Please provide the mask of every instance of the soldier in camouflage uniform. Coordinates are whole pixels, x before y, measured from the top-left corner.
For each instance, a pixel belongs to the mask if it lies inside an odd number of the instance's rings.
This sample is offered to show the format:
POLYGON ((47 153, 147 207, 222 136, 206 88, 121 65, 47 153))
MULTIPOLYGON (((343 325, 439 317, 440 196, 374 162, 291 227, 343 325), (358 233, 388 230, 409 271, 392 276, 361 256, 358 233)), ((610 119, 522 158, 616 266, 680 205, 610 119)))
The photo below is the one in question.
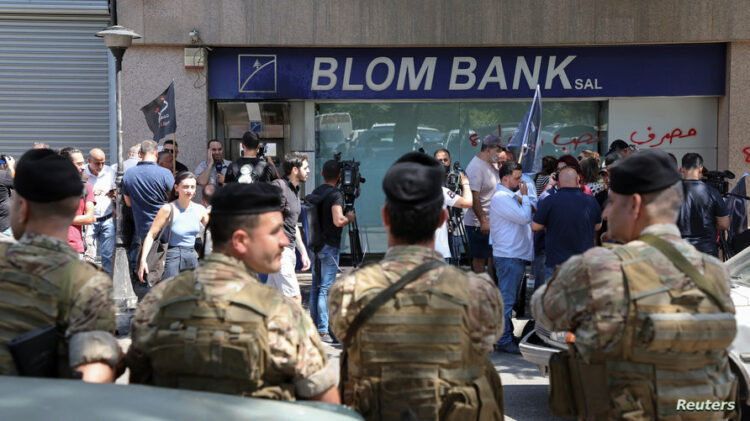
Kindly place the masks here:
POLYGON ((7 344, 12 339, 22 334, 54 325, 59 338, 56 352, 58 359, 56 372, 58 377, 70 377, 78 371, 85 381, 98 382, 113 381, 120 354, 119 348, 114 337, 115 319, 111 279, 96 266, 79 261, 78 253, 67 244, 68 231, 81 197, 80 176, 73 163, 49 150, 30 150, 19 161, 14 182, 15 188, 11 206, 11 225, 18 242, 0 242, 0 318, 3 326, 0 330, 0 375, 19 375, 7 344))
POLYGON ((266 183, 241 184, 231 183, 219 190, 213 197, 210 225, 214 253, 207 256, 203 265, 159 284, 150 291, 138 307, 132 329, 132 344, 126 357, 131 382, 162 386, 286 400, 305 399, 339 403, 335 366, 328 363, 326 351, 312 322, 301 307, 272 288, 258 283, 256 272, 271 273, 279 271, 282 251, 289 242, 282 229, 281 190, 276 186, 266 183))
POLYGON ((605 210, 610 238, 626 244, 594 248, 565 262, 546 286, 536 292, 531 300, 536 322, 553 331, 572 331, 576 337, 568 352, 551 357, 551 407, 556 414, 584 419, 651 419, 668 420, 691 419, 726 419, 732 415, 736 384, 730 369, 726 350, 736 334, 733 303, 730 298, 728 272, 716 258, 699 252, 682 238, 675 223, 682 199, 681 178, 669 156, 662 152, 644 150, 617 163, 611 169, 610 202, 605 210))
POLYGON ((387 200, 382 212, 389 240, 389 248, 384 259, 378 264, 367 266, 337 280, 329 291, 328 305, 334 333, 344 345, 341 381, 344 403, 351 406, 369 420, 384 419, 503 419, 503 406, 500 378, 487 357, 503 330, 502 299, 496 287, 486 274, 468 273, 443 263, 443 257, 433 250, 434 231, 448 217, 443 205, 442 182, 445 173, 440 163, 425 154, 410 153, 400 158, 389 170, 382 181, 387 200), (385 301, 375 296, 404 277, 413 280, 385 301), (364 320, 362 313, 372 315, 364 320))

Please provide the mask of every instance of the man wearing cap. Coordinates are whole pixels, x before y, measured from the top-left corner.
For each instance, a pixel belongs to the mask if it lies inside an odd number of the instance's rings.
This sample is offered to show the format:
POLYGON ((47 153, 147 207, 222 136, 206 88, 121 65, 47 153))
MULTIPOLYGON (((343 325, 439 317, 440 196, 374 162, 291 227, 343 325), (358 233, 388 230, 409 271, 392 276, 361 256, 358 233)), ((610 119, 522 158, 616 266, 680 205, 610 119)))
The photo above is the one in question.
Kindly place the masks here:
POLYGON ((266 183, 241 184, 236 182, 218 190, 213 197, 210 226, 214 253, 206 256, 203 265, 191 271, 184 271, 177 276, 152 288, 137 309, 132 328, 133 342, 125 359, 131 371, 130 382, 177 388, 286 400, 305 399, 339 403, 339 396, 335 386, 337 369, 328 362, 326 352, 310 319, 301 307, 272 288, 258 283, 256 272, 271 273, 280 270, 282 250, 290 242, 283 230, 280 187, 266 183))
POLYGON ((57 361, 49 364, 54 368, 44 374, 59 377, 79 377, 90 382, 110 382, 114 380, 120 352, 114 337, 115 319, 111 279, 93 265, 80 261, 77 253, 67 242, 68 230, 78 207, 82 192, 80 174, 72 162, 48 149, 27 151, 18 162, 15 179, 15 191, 11 205, 11 226, 18 243, 0 243, 0 306, 0 320, 4 321, 0 333, 0 375, 18 375, 19 361, 14 362, 8 342, 24 334, 33 332, 38 337, 46 336, 44 330, 57 338, 57 361))
POLYGON ((483 140, 479 154, 472 159, 466 169, 466 174, 469 180, 473 201, 472 208, 467 211, 464 217, 464 222, 469 242, 469 247, 472 258, 472 268, 475 273, 484 273, 493 249, 489 244, 490 224, 489 218, 490 210, 490 204, 499 182, 498 176, 500 155, 503 151, 499 136, 493 135, 487 135, 483 140))
POLYGON ((550 360, 551 406, 554 414, 582 419, 726 419, 731 417, 734 406, 736 383, 731 372, 726 350, 736 334, 733 303, 730 298, 728 272, 716 258, 699 252, 689 243, 681 239, 676 224, 683 193, 680 175, 669 156, 660 150, 641 151, 616 163, 610 169, 610 203, 605 209, 610 237, 624 245, 593 248, 566 261, 546 285, 535 292, 531 302, 537 322, 550 331, 572 331, 576 337, 566 353, 554 355, 550 360))
POLYGON ((487 357, 503 330, 502 300, 495 286, 486 274, 466 273, 456 267, 445 264, 441 255, 433 250, 435 229, 449 216, 443 205, 442 185, 445 171, 439 162, 423 153, 412 152, 401 157, 386 173, 383 184, 386 200, 381 212, 388 237, 388 251, 382 261, 362 268, 336 281, 329 292, 328 304, 334 332, 343 345, 341 389, 344 403, 351 406, 367 419, 503 419, 501 379, 487 357))

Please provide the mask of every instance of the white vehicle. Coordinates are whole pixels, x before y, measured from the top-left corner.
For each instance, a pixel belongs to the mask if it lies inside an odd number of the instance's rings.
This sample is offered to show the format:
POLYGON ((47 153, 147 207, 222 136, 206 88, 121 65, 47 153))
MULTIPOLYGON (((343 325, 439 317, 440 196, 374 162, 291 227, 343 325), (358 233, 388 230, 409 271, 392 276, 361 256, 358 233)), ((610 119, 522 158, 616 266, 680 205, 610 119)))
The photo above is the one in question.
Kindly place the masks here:
POLYGON ((315 116, 315 131, 326 130, 332 130, 337 129, 340 131, 344 138, 349 138, 353 131, 351 115, 348 113, 328 113, 315 116))
MULTIPOLYGON (((730 363, 733 371, 739 382, 739 395, 738 402, 742 403, 738 407, 747 418, 750 413, 750 393, 748 393, 750 382, 750 246, 725 262, 730 272, 732 282, 731 297, 735 306, 737 326, 737 334, 729 350, 730 363)), ((523 358, 539 367, 543 374, 548 374, 548 364, 550 356, 558 351, 567 349, 566 340, 575 340, 570 332, 551 332, 543 326, 537 323, 534 330, 525 335, 519 345, 523 358)))

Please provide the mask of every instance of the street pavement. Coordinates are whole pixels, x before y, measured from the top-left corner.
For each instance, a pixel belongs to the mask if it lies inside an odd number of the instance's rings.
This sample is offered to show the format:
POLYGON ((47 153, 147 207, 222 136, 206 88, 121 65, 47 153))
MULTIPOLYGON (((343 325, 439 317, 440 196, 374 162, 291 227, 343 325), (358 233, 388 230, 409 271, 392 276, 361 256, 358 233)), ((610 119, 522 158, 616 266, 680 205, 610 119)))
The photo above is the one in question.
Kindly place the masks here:
MULTIPOLYGON (((499 352, 494 352, 489 356, 496 369, 500 373, 503 387, 505 419, 513 421, 538 420, 562 420, 550 413, 547 405, 548 395, 548 377, 541 375, 537 366, 524 360, 521 355, 515 355, 499 352)), ((128 328, 132 313, 118 314, 118 340, 125 353, 131 342, 129 335, 128 328)), ((303 306, 307 310, 312 276, 308 273, 298 273, 302 298, 303 306)), ((329 359, 338 361, 341 351, 341 345, 337 344, 333 345, 324 344, 326 348, 329 359)), ((514 320, 514 333, 519 338, 527 320, 514 320)), ((116 380, 118 384, 127 384, 129 375, 128 371, 116 380)))

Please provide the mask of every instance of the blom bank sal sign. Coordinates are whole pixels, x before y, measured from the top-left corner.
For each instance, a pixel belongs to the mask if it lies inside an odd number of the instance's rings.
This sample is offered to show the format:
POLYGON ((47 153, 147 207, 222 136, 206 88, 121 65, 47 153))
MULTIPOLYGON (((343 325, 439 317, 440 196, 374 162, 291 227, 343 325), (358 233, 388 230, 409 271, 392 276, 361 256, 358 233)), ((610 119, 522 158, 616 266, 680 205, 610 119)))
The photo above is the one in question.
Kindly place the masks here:
POLYGON ((209 55, 209 94, 212 99, 451 99, 474 98, 530 98, 538 84, 544 98, 581 98, 665 96, 715 96, 724 94, 725 45, 721 44, 695 45, 539 48, 374 48, 344 49, 290 48, 216 48, 209 55))

